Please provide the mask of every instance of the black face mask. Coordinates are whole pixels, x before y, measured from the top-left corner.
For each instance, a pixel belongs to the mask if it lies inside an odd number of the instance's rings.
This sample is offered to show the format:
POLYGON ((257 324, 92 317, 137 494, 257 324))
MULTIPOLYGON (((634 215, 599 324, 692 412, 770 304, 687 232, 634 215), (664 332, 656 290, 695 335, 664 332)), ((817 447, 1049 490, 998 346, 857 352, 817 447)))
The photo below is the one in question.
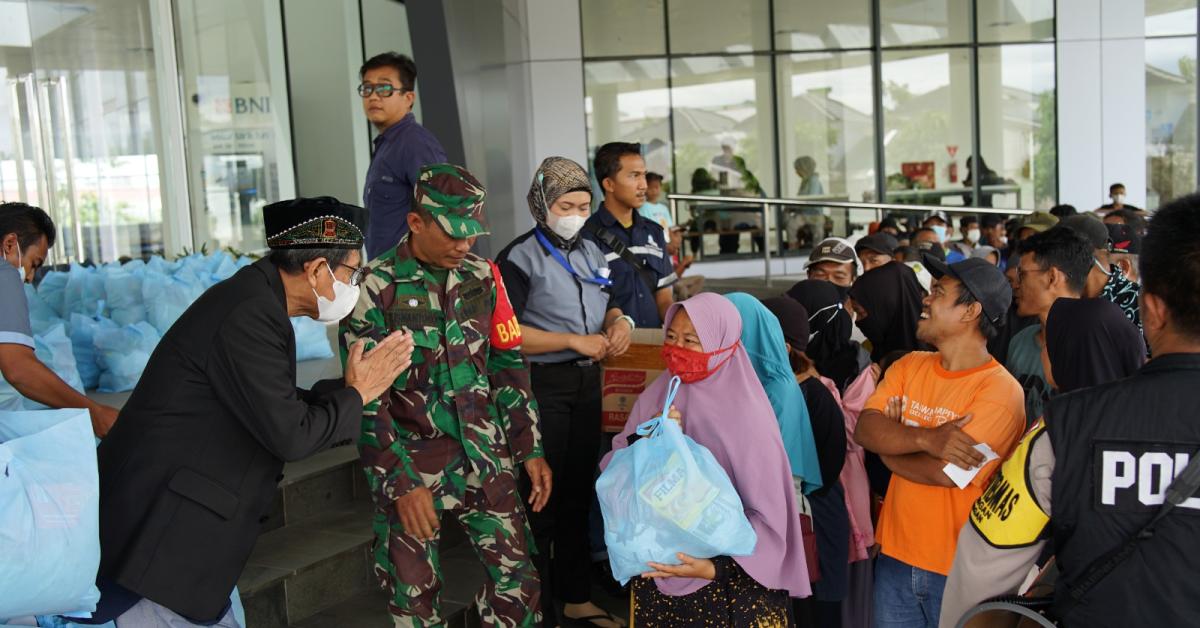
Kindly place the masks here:
POLYGON ((839 296, 840 302, 845 303, 849 296, 850 286, 843 286, 831 283, 837 291, 839 296))

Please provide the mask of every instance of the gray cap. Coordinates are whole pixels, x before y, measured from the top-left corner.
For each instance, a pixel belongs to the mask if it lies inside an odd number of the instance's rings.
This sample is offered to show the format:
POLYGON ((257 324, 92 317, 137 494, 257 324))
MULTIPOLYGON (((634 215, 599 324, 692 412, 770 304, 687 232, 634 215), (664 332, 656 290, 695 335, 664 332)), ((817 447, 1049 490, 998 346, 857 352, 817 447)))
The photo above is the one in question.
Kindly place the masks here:
POLYGON ((924 264, 935 278, 941 278, 948 275, 961 281, 970 294, 981 303, 984 316, 994 327, 999 328, 1004 326, 1008 309, 1012 301, 1012 287, 998 267, 983 259, 971 258, 952 264, 948 264, 926 253, 924 257, 924 264))
POLYGON ((806 269, 818 263, 825 262, 833 262, 841 264, 854 264, 856 260, 855 249, 844 238, 830 237, 820 242, 813 250, 808 261, 805 266, 806 269))
POLYGON ((1107 249, 1110 241, 1108 229, 1102 221, 1090 214, 1079 214, 1060 220, 1060 225, 1071 229, 1083 236, 1091 243, 1094 249, 1107 249))

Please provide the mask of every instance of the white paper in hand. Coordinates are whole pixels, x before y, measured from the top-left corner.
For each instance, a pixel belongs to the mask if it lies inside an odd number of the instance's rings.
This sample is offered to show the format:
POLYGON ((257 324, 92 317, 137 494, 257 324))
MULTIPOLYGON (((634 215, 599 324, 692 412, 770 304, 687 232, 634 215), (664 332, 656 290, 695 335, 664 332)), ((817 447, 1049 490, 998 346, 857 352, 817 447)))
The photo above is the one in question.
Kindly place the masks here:
POLYGON ((984 466, 989 462, 998 458, 998 455, 985 443, 975 444, 975 449, 985 456, 985 460, 979 466, 965 470, 952 463, 947 463, 943 469, 944 473, 961 489, 966 487, 984 466))

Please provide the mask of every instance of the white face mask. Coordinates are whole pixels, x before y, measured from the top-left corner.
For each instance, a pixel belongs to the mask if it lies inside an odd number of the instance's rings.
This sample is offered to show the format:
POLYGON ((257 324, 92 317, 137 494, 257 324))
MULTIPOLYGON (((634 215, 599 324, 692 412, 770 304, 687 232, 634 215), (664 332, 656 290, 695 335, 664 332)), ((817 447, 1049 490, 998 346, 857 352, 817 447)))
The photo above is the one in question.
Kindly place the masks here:
POLYGON ((359 298, 360 292, 360 286, 353 286, 338 280, 329 266, 327 264, 327 269, 333 280, 333 287, 335 298, 331 300, 325 298, 314 289, 313 291, 317 298, 318 306, 318 315, 315 319, 328 325, 336 324, 352 312, 359 298))
POLYGON ((1125 194, 1116 194, 1111 197, 1115 204, 1123 204, 1125 198, 1125 194))
POLYGON ((560 216, 552 212, 548 212, 547 217, 547 226, 556 234, 565 240, 570 241, 580 232, 586 222, 587 218, 581 215, 560 216))
POLYGON ((21 282, 25 284, 27 277, 26 269, 23 265, 22 253, 20 248, 18 244, 17 252, 18 256, 18 260, 14 268, 21 277, 21 282))
POLYGON ((981 231, 978 229, 969 229, 967 232, 966 237, 969 242, 974 244, 979 242, 981 237, 981 231))

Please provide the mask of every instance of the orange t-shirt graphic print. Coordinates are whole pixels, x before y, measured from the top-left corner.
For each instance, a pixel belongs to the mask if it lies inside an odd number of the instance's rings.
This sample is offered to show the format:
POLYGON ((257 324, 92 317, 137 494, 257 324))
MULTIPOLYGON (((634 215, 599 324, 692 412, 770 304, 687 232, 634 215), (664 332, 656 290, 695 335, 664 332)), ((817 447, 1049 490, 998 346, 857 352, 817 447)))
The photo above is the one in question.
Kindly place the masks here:
MULTIPOLYGON (((942 367, 939 353, 915 352, 894 363, 864 408, 884 411, 891 397, 908 397, 902 420, 914 427, 933 428, 971 413, 972 418, 962 429, 979 443, 986 443, 1004 460, 1017 443, 1025 426, 1023 391, 1017 381, 993 358, 980 367, 963 371, 947 371, 942 367)), ((877 533, 882 553, 916 567, 948 576, 952 564, 958 535, 968 517, 971 507, 1000 463, 994 461, 985 466, 964 489, 924 485, 893 474, 880 517, 877 533)))

